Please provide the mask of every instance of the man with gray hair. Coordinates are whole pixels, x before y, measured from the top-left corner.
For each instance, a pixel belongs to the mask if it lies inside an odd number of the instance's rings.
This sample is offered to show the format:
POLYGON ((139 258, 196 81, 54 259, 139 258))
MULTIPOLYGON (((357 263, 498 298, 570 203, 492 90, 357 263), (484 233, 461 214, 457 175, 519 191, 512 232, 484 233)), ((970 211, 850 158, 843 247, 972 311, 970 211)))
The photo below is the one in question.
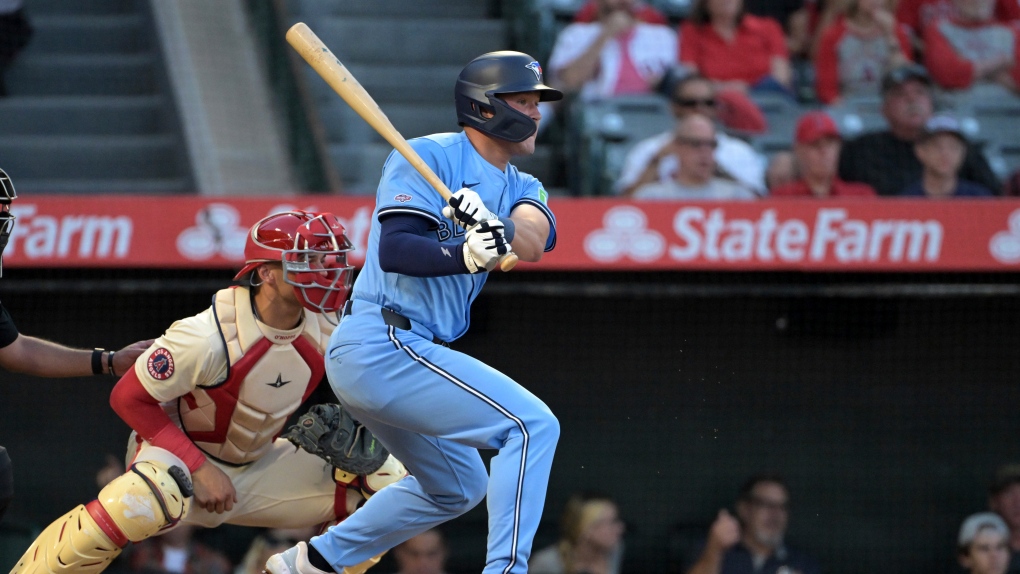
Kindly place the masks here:
MULTIPOLYGON (((914 144, 923 135, 925 125, 934 113, 930 76, 924 68, 914 63, 891 70, 882 79, 882 113, 888 123, 888 129, 866 133, 844 144, 840 156, 839 175, 842 180, 868 183, 882 196, 897 196, 904 188, 921 178, 922 164, 915 154, 914 144)), ((989 189, 998 190, 1001 186, 978 146, 968 145, 959 178, 977 183, 989 189)))

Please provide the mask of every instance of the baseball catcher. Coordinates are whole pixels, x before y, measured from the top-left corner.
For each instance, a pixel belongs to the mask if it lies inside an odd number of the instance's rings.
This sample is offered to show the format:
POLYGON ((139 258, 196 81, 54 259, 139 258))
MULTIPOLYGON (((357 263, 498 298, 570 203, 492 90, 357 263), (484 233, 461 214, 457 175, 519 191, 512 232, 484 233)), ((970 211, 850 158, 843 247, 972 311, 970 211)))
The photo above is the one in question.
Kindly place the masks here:
MULTIPOLYGON (((404 467, 367 436, 351 419, 329 405, 314 410, 316 418, 299 440, 309 440, 335 463, 365 474, 343 472, 279 437, 288 419, 324 378, 324 351, 335 324, 336 314, 346 300, 353 270, 345 257, 352 247, 334 214, 293 211, 269 215, 250 229, 245 248, 246 265, 235 278, 244 284, 218 291, 206 311, 174 323, 122 376, 111 394, 111 406, 134 431, 128 441, 127 472, 104 486, 97 499, 76 508, 46 528, 15 566, 13 573, 101 573, 128 543, 156 536, 182 522, 210 528, 226 523, 258 527, 295 528, 334 524, 345 519, 373 493, 406 475, 404 467), (334 441, 346 450, 330 451, 334 441), (377 458, 368 461, 367 453, 373 449, 377 458)), ((349 574, 362 572, 378 560, 378 554, 349 568, 349 574)))

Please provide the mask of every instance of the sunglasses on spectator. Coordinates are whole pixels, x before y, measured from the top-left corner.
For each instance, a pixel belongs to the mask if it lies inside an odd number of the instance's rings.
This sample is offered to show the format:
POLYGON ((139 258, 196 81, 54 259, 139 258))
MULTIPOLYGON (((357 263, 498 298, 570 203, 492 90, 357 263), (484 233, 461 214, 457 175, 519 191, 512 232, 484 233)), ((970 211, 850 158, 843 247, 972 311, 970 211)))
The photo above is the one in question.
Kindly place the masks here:
POLYGON ((679 144, 702 149, 716 149, 718 145, 717 141, 713 139, 703 139, 693 138, 677 137, 676 140, 679 144))
POLYGON ((692 108, 700 106, 710 108, 716 107, 717 103, 716 99, 712 98, 703 99, 689 98, 673 98, 675 103, 682 107, 688 108, 692 108))

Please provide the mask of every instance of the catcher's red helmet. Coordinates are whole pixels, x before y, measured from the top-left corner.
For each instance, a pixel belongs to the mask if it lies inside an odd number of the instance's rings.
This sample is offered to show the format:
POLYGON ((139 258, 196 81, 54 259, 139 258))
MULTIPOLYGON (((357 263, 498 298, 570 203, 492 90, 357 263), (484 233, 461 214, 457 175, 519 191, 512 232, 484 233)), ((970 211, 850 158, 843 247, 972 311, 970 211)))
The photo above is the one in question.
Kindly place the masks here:
POLYGON ((313 213, 302 211, 290 211, 270 215, 251 227, 245 246, 246 264, 236 276, 236 281, 265 262, 282 262, 285 282, 295 287, 303 306, 315 312, 325 313, 336 312, 343 306, 350 290, 353 267, 347 264, 347 252, 353 249, 338 218, 331 213, 313 213))

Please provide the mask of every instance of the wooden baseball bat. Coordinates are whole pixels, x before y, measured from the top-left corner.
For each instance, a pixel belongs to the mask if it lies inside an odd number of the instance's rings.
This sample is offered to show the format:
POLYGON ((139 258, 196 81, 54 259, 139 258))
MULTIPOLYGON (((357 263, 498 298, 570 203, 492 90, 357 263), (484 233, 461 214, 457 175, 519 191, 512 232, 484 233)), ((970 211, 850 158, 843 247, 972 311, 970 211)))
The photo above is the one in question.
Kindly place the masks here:
MULTIPOLYGON (((410 163, 447 202, 452 195, 451 191, 405 140, 371 96, 313 31, 306 24, 299 22, 290 28, 286 34, 286 40, 302 57, 350 107, 372 127, 410 163)), ((503 271, 509 271, 517 264, 518 258, 512 251, 502 256, 499 261, 500 267, 503 271)))

